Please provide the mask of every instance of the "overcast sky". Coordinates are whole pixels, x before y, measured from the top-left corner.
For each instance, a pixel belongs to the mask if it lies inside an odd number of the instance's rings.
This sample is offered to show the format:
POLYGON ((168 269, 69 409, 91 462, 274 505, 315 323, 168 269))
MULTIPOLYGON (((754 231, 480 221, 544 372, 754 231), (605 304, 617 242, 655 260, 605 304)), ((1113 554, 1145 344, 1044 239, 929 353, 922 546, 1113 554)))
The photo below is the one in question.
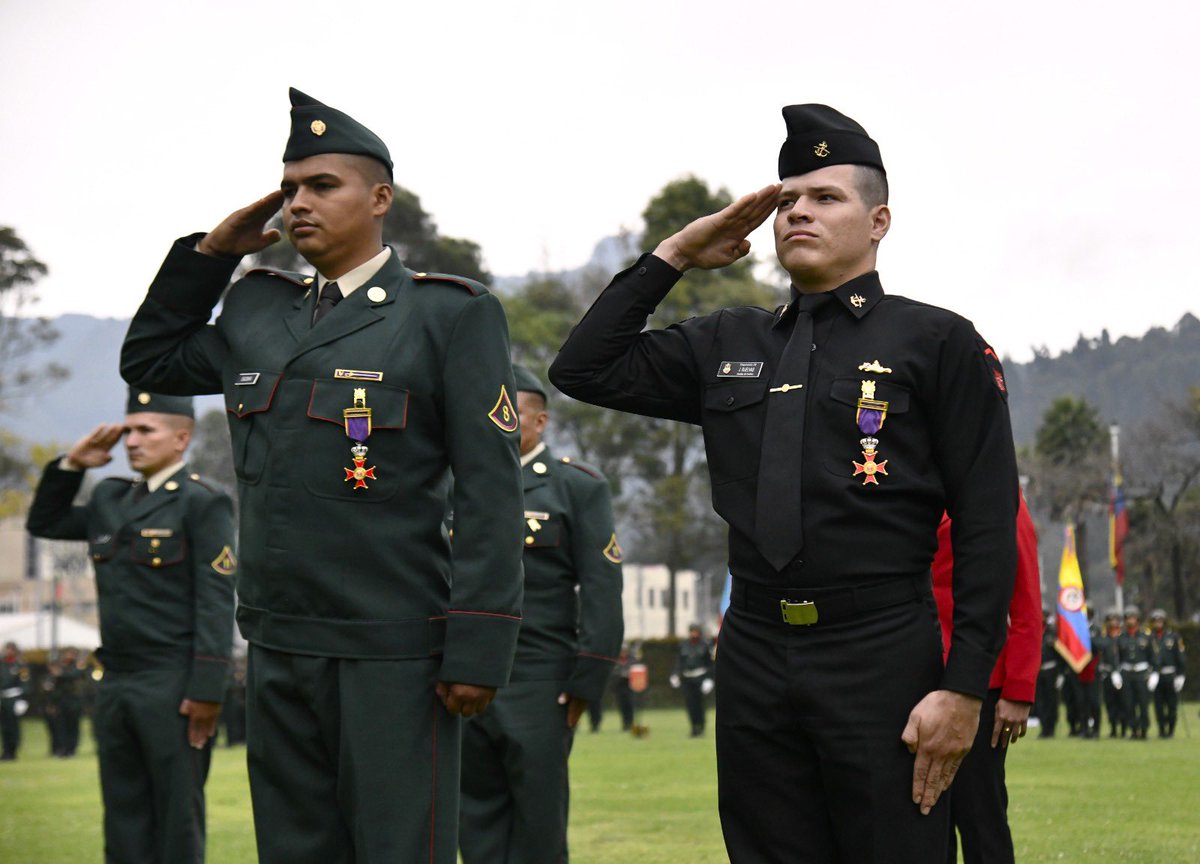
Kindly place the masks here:
MULTIPOLYGON (((892 187, 893 226, 878 259, 886 290, 956 309, 969 317, 1000 352, 1025 361, 1033 344, 1065 349, 1081 334, 1134 335, 1200 311, 1191 224, 1200 195, 1196 153, 1200 135, 1200 13, 1188 2, 877 2, 722 0, 607 2, 293 2, 287 3, 0 0, 0 225, 12 225, 52 271, 39 285, 39 312, 131 316, 173 238, 212 227, 229 212, 277 187, 288 126, 289 84, 360 119, 389 143, 399 183, 417 193, 443 233, 480 242, 491 272, 504 275, 580 266, 598 240, 623 228, 637 230, 646 201, 667 182, 689 172, 740 195, 774 180, 785 103, 825 102, 858 119, 880 144, 892 187)), ((762 257, 773 255, 770 234, 763 228, 751 238, 762 257)))

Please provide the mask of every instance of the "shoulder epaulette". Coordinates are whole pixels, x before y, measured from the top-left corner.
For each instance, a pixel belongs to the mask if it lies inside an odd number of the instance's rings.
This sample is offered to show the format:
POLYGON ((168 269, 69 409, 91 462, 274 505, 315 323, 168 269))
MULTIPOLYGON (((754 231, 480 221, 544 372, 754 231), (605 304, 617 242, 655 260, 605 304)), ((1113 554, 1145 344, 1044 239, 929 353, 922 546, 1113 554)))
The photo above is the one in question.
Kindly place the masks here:
POLYGON ((256 268, 247 272, 244 278, 253 275, 263 275, 281 279, 289 282, 301 288, 308 289, 314 284, 316 278, 304 274, 277 270, 269 268, 256 268))
POLYGON ((598 470, 583 463, 575 462, 569 457, 565 456, 560 458, 560 462, 570 466, 596 479, 603 479, 598 470))
POLYGON ((412 274, 413 280, 418 282, 439 281, 451 283, 467 290, 473 297, 487 292, 487 288, 479 282, 463 277, 448 274, 417 272, 412 274))
POLYGON ((118 476, 110 476, 102 479, 99 483, 112 482, 116 482, 128 485, 132 485, 138 482, 138 478, 118 476))
POLYGON ((197 485, 214 494, 225 494, 223 490, 207 479, 196 473, 189 473, 187 476, 189 480, 193 482, 197 485))

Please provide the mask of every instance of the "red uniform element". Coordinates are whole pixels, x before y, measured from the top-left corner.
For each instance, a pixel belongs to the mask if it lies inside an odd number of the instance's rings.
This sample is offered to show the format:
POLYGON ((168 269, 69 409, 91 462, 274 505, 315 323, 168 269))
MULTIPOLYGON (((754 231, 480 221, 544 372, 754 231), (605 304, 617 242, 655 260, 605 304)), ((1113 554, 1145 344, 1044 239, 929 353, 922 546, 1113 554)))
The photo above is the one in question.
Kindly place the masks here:
MULTIPOLYGON (((1017 535, 1018 557, 1016 577, 1008 615, 1007 640, 998 658, 989 681, 989 689, 1001 687, 1001 697, 1010 701, 1033 702, 1040 663, 1043 628, 1036 531, 1023 498, 1020 499, 1017 517, 1017 535)), ((951 520, 944 514, 938 530, 938 548, 932 564, 933 589, 942 631, 944 657, 948 654, 953 622, 951 520)))

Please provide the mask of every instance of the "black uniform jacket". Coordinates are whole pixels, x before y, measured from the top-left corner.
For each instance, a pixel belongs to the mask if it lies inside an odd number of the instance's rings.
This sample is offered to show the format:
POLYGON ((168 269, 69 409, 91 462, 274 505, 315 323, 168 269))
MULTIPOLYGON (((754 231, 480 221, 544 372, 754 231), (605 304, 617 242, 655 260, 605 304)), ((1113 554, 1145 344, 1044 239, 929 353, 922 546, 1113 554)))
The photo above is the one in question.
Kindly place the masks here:
POLYGON ((571 695, 591 702, 601 698, 621 644, 623 633, 621 552, 616 540, 608 481, 592 467, 575 462, 555 459, 547 447, 523 468, 525 509, 524 554, 525 585, 523 613, 513 677, 531 680, 565 679, 564 690, 571 695))
POLYGON ((802 392, 769 393, 773 376, 795 323, 793 302, 774 313, 755 307, 729 308, 659 330, 643 331, 647 317, 680 277, 679 272, 651 254, 616 276, 568 338, 548 374, 555 385, 573 397, 606 407, 702 425, 716 510, 730 526, 730 566, 735 577, 781 587, 846 587, 928 573, 936 545, 936 530, 944 509, 953 518, 955 627, 943 687, 982 696, 1004 635, 1004 615, 1011 596, 1016 563, 1017 472, 1002 373, 998 359, 966 320, 952 312, 884 293, 875 271, 840 286, 814 316, 814 344, 808 379, 802 392), (753 541, 763 425, 769 398, 807 398, 805 427, 795 458, 774 469, 793 473, 803 492, 803 551, 780 573, 759 554, 753 541), (870 485, 854 466, 865 459, 856 417, 864 379, 875 383, 874 399, 888 402, 885 424, 878 434, 877 461, 886 461, 886 472, 870 485))
POLYGON ((131 325, 122 351, 122 375, 132 384, 168 394, 225 392, 241 506, 238 624, 248 641, 275 650, 320 656, 405 659, 442 654, 440 680, 498 687, 508 680, 520 616, 522 511, 515 398, 505 318, 498 300, 475 282, 411 272, 393 254, 374 277, 313 326, 312 277, 255 270, 230 287, 215 325, 206 324, 237 263, 195 252, 196 235, 174 244, 131 325), (356 466, 345 414, 361 389, 372 415, 364 463, 356 466), (452 552, 443 522, 451 467, 455 476, 456 541, 452 552))
POLYGON ((183 468, 158 489, 135 502, 131 479, 107 478, 97 484, 86 506, 72 505, 86 473, 60 470, 56 459, 46 467, 30 508, 26 527, 34 536, 53 539, 87 540, 97 582, 101 645, 96 655, 108 670, 129 671, 169 667, 191 668, 184 696, 197 701, 222 702, 232 647, 236 564, 232 504, 227 494, 183 468))

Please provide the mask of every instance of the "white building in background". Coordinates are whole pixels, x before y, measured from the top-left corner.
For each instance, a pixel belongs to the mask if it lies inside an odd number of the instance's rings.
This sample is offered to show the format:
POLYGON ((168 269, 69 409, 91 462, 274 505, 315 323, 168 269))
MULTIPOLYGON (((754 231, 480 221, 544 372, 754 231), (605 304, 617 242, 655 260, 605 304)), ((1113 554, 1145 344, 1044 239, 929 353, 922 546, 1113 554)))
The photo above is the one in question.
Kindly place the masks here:
POLYGON ((668 632, 670 596, 669 570, 662 564, 648 565, 627 563, 622 565, 624 582, 622 599, 626 640, 656 639, 670 636, 685 637, 690 624, 699 621, 711 637, 715 622, 713 604, 707 600, 703 578, 693 570, 678 570, 676 581, 676 623, 674 635, 668 632))

